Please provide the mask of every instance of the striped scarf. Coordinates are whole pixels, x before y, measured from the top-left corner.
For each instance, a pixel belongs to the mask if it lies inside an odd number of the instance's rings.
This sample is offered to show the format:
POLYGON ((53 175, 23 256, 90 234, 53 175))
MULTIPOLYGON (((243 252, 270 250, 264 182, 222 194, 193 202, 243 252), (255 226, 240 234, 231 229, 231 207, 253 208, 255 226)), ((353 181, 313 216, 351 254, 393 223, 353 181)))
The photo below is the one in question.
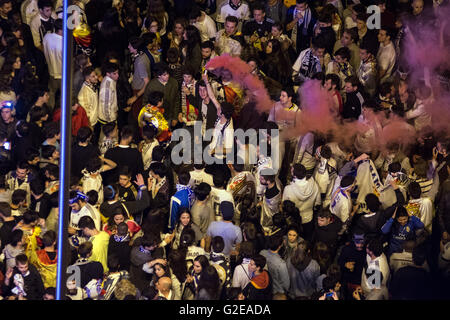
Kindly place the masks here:
POLYGON ((369 168, 371 176, 375 189, 377 196, 384 190, 383 185, 381 182, 377 171, 373 164, 373 162, 369 160, 365 160, 362 162, 369 162, 369 168))

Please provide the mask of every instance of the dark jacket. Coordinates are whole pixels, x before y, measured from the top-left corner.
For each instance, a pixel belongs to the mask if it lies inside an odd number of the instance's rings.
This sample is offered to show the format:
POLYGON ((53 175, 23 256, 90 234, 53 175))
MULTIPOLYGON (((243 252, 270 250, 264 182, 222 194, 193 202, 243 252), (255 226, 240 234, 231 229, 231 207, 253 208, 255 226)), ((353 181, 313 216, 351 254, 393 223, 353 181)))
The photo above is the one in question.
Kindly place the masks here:
POLYGON ((365 262, 366 256, 366 251, 364 248, 360 251, 357 250, 354 243, 352 242, 343 247, 339 256, 338 261, 340 268, 342 276, 341 278, 344 283, 361 284, 361 277, 365 262), (355 262, 353 271, 351 271, 344 266, 348 262, 355 262))
POLYGON ((353 231, 357 234, 365 234, 367 238, 367 236, 374 236, 381 234, 381 228, 388 219, 394 214, 395 208, 399 205, 403 205, 405 201, 402 193, 399 189, 395 190, 397 202, 384 210, 380 209, 375 213, 369 212, 365 212, 361 214, 356 215, 353 219, 354 227, 353 231))
POLYGON ((128 201, 124 202, 118 201, 111 204, 106 201, 102 203, 100 207, 100 211, 105 218, 109 218, 112 217, 117 208, 121 208, 129 217, 144 210, 149 206, 150 202, 150 198, 147 190, 145 189, 141 191, 141 198, 135 201, 128 201))
POLYGON ((320 37, 324 40, 325 46, 325 53, 329 53, 331 57, 334 53, 333 51, 334 45, 336 41, 336 34, 332 27, 330 26, 328 27, 320 28, 320 37))
POLYGON ((338 217, 334 215, 332 215, 330 222, 327 226, 319 226, 316 218, 315 222, 315 227, 312 238, 312 243, 322 242, 326 244, 329 248, 333 248, 335 249, 338 238, 338 234, 342 227, 342 223, 338 217))
POLYGON ((83 288, 93 279, 102 279, 104 274, 104 270, 102 265, 100 262, 94 261, 90 261, 83 259, 79 259, 74 265, 74 266, 78 266, 80 268, 81 280, 81 288, 83 288))
POLYGON ((343 109, 343 113, 342 115, 344 119, 352 119, 357 120, 359 116, 361 114, 362 106, 363 102, 364 104, 364 98, 362 94, 358 91, 354 91, 356 92, 348 93, 346 95, 346 101, 344 104, 343 109))
MULTIPOLYGON (((207 104, 206 125, 206 130, 214 128, 216 119, 217 119, 217 110, 213 102, 210 100, 211 101, 207 104)), ((205 121, 205 120, 201 111, 202 107, 202 100, 198 92, 198 87, 197 85, 196 92, 196 96, 190 95, 187 97, 190 103, 199 111, 199 115, 201 115, 201 121, 205 121)))
POLYGON ((109 149, 106 153, 104 157, 111 160, 117 164, 116 168, 106 172, 102 174, 104 181, 104 185, 112 184, 117 182, 119 177, 119 171, 122 167, 127 166, 131 171, 131 176, 134 177, 139 173, 144 173, 142 155, 136 148, 118 146, 109 149))
POLYGON ((394 274, 390 284, 390 292, 392 296, 391 300, 416 300, 433 299, 431 285, 432 283, 430 275, 425 269, 414 266, 407 266, 401 268, 394 274))
POLYGON ((146 273, 142 270, 143 264, 151 261, 158 258, 163 258, 164 254, 164 248, 158 248, 153 251, 147 252, 141 250, 142 237, 135 240, 133 248, 131 249, 130 258, 130 281, 142 292, 145 287, 150 283, 151 279, 151 275, 146 273))
POLYGON ((191 68, 195 72, 197 73, 200 69, 201 64, 202 60, 201 49, 199 44, 196 44, 192 49, 187 55, 185 59, 184 65, 187 67, 191 68))
POLYGON ((121 267, 120 270, 126 270, 128 271, 130 267, 130 255, 131 251, 130 242, 129 240, 121 242, 116 241, 114 237, 115 236, 111 236, 109 241, 108 250, 108 256, 114 255, 118 258, 120 267, 121 267))
POLYGON ((71 158, 71 169, 72 175, 77 176, 75 177, 81 178, 82 176, 81 172, 85 167, 87 163, 87 160, 99 155, 100 153, 97 147, 89 143, 86 147, 78 145, 76 142, 72 147, 71 158))
MULTIPOLYGON (((23 276, 24 280, 24 290, 26 294, 25 298, 29 300, 42 300, 44 293, 44 287, 42 279, 40 274, 34 265, 28 264, 29 275, 23 276)), ((16 267, 14 267, 12 276, 11 276, 8 287, 4 283, 2 286, 2 290, 3 296, 9 296, 15 294, 10 291, 16 286, 14 283, 14 276, 21 273, 16 267)))

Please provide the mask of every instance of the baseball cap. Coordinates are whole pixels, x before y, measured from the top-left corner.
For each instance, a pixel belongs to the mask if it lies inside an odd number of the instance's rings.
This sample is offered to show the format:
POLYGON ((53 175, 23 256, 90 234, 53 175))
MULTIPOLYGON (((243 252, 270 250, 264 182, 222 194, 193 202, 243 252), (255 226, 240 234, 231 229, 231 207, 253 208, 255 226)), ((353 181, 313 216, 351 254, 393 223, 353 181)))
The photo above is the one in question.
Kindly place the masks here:
POLYGON ((354 234, 353 237, 353 241, 356 243, 364 243, 365 239, 364 240, 364 235, 362 234, 354 234))

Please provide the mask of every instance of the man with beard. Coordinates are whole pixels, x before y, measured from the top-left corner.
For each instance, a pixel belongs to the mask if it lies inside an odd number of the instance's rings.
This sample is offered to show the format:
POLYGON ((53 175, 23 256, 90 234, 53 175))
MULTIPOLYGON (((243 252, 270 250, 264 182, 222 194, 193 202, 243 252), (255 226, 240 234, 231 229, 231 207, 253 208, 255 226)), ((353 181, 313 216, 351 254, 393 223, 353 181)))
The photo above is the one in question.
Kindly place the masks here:
POLYGON ((91 66, 85 68, 82 73, 85 80, 78 94, 78 100, 80 105, 85 109, 91 128, 94 128, 93 143, 95 144, 98 140, 99 135, 101 126, 97 125, 98 119, 98 80, 97 75, 93 67, 91 66))
POLYGON ((370 47, 368 43, 362 42, 360 46, 359 54, 361 61, 358 69, 357 70, 358 79, 364 87, 366 91, 370 96, 374 96, 376 91, 377 83, 377 62, 375 57, 373 53, 375 48, 370 47))
POLYGON ((201 72, 203 73, 205 70, 205 66, 210 60, 216 56, 216 54, 214 51, 214 45, 213 41, 208 40, 201 43, 200 47, 201 49, 202 60, 201 65, 201 72))

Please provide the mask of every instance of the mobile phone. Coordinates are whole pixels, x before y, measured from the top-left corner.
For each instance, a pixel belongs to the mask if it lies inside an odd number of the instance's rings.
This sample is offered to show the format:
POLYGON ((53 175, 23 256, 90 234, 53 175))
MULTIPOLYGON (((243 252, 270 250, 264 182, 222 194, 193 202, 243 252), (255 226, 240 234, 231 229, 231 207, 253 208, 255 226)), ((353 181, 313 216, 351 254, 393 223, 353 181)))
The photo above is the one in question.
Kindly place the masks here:
POLYGON ((5 142, 3 145, 6 150, 11 150, 11 146, 10 142, 5 142))
POLYGON ((327 294, 326 292, 326 297, 333 297, 334 293, 335 292, 328 292, 327 294))

